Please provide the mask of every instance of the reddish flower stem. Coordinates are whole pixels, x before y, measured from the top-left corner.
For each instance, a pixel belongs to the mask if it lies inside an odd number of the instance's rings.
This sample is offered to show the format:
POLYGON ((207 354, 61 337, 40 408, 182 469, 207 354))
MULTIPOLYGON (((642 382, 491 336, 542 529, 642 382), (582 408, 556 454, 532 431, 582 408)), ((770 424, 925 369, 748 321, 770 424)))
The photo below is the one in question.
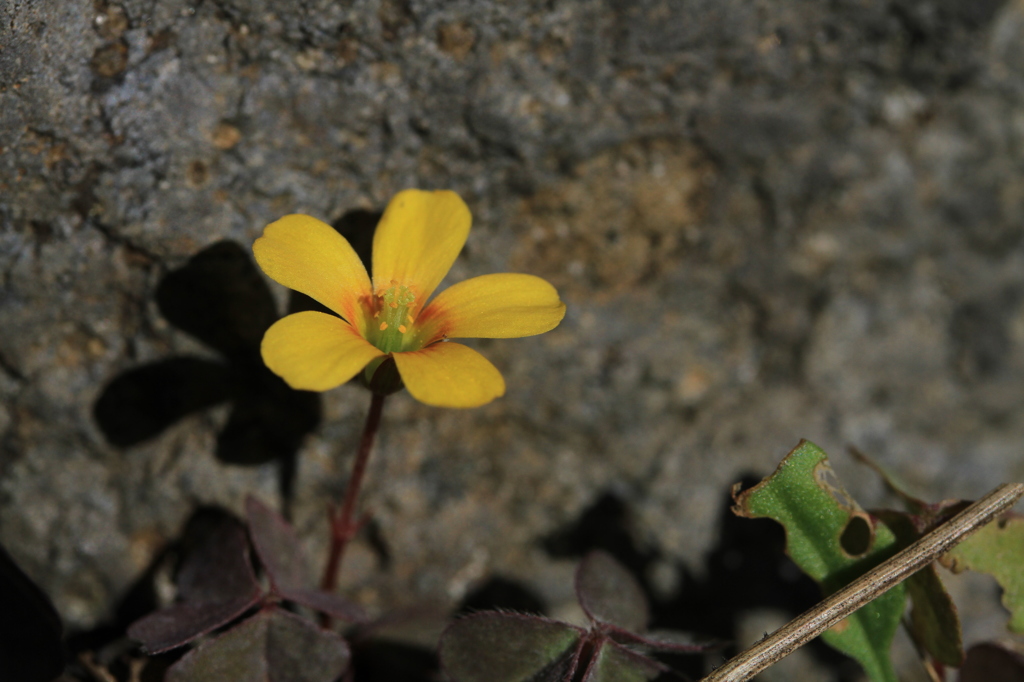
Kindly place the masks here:
POLYGON ((348 543, 354 538, 362 524, 353 518, 359 493, 376 434, 379 428, 385 396, 373 393, 369 410, 362 434, 352 472, 343 499, 341 509, 336 513, 334 508, 330 512, 331 544, 328 559, 321 582, 321 589, 332 593, 336 586, 344 551, 348 543))

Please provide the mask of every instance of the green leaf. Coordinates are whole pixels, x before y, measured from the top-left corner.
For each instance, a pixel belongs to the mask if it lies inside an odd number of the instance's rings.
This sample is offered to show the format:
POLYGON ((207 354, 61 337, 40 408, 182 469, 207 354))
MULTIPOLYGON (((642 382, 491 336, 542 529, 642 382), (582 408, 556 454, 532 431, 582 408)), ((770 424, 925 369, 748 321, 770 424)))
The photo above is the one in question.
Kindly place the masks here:
POLYGON ((955 547, 941 561, 956 572, 968 569, 991 574, 1003 588, 1002 602, 1012 614, 1008 627, 1013 632, 1024 633, 1024 571, 1020 570, 1024 563, 1024 517, 1010 516, 982 528, 955 547))
MULTIPOLYGON (((769 517, 785 526, 787 539, 787 553, 801 569, 819 584, 826 595, 834 592, 894 554, 897 548, 895 537, 883 524, 874 522, 838 484, 822 450, 808 441, 803 441, 782 461, 775 472, 756 486, 736 496, 735 514, 752 518, 769 517)), ((889 651, 904 608, 905 587, 898 585, 851 615, 823 634, 823 639, 833 647, 856 659, 874 682, 897 682, 889 651)))

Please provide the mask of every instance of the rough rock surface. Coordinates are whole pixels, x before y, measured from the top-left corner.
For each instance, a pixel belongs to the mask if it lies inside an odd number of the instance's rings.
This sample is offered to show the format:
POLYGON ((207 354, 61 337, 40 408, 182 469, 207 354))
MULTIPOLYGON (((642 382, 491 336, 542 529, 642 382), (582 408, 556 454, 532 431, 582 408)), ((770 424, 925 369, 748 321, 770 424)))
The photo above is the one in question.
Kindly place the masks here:
MULTIPOLYGON (((853 492, 868 503, 886 502, 879 484, 842 454, 848 444, 870 453, 929 499, 977 496, 1005 480, 1024 480, 1024 4, 1017 1, 706 0, 537 2, 181 0, 1 0, 0 28, 0 542, 53 597, 69 628, 89 628, 101 620, 199 504, 239 509, 248 491, 277 500, 278 467, 236 465, 214 457, 229 408, 200 409, 139 444, 117 448, 93 416, 105 388, 127 372, 173 358, 200 358, 216 366, 225 348, 185 333, 156 302, 160 284, 202 250, 224 239, 248 248, 265 224, 288 212, 306 212, 337 224, 382 209, 393 192, 409 186, 456 189, 474 211, 474 229, 449 281, 494 271, 525 271, 551 279, 569 306, 560 329, 538 338, 476 344, 507 376, 508 395, 481 410, 443 412, 403 396, 390 399, 366 494, 387 559, 369 543, 356 545, 344 584, 372 608, 429 596, 457 601, 490 575, 511 576, 556 606, 569 600, 572 559, 545 552, 543 542, 608 494, 626 506, 635 545, 660 556, 650 580, 670 594, 679 562, 698 577, 717 535, 727 487, 748 472, 764 476, 802 436, 823 445, 853 492)), ((315 557, 324 553, 324 504, 341 489, 369 399, 353 384, 323 395, 321 424, 306 437, 298 458, 294 515, 315 557)), ((279 315, 288 294, 272 284, 279 315)))

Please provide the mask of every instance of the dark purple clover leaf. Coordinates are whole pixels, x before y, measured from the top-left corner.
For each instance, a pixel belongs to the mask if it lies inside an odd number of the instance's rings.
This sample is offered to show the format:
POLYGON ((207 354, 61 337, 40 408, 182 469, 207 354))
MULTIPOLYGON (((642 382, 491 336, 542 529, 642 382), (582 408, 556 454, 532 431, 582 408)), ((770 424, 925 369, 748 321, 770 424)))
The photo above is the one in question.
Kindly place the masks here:
MULTIPOLYGON (((935 661, 947 666, 960 667, 964 657, 960 623, 956 607, 944 586, 933 563, 904 582, 912 605, 908 626, 914 638, 935 661)), ((908 511, 872 510, 872 514, 879 518, 895 535, 900 549, 910 545, 939 523, 962 510, 968 503, 961 500, 945 500, 938 503, 930 503, 920 499, 907 492, 894 475, 863 453, 855 449, 850 449, 854 458, 874 470, 888 488, 900 498, 908 511)))
POLYGON ((571 679, 578 663, 581 646, 585 631, 572 625, 535 616, 500 612, 482 612, 459 619, 446 629, 439 644, 439 654, 443 670, 455 682, 559 682, 571 679))
POLYGON ((850 452, 855 459, 870 468, 878 474, 887 488, 902 500, 906 508, 922 533, 935 524, 945 518, 949 518, 968 506, 968 502, 956 499, 949 499, 934 503, 927 502, 907 492, 896 476, 859 450, 851 447, 850 452))
POLYGON ((183 602, 149 615, 133 623, 127 630, 128 636, 141 642, 148 653, 157 653, 183 645, 233 620, 258 603, 262 597, 262 592, 253 572, 249 556, 248 542, 243 527, 232 519, 226 519, 218 524, 184 561, 178 576, 179 596, 183 602))
POLYGON ((671 669, 644 654, 650 651, 681 653, 703 652, 716 647, 717 643, 695 643, 690 635, 673 631, 646 632, 648 617, 647 601, 641 587, 627 570, 608 554, 596 550, 586 557, 577 570, 575 585, 579 602, 592 623, 588 630, 542 617, 502 612, 483 612, 457 620, 443 634, 440 644, 441 666, 454 682, 570 682, 582 665, 584 682, 643 682, 671 669))
POLYGON ((226 517, 216 522, 216 526, 195 546, 181 566, 176 579, 179 597, 184 602, 209 603, 251 596, 261 590, 254 574, 251 561, 249 544, 244 527, 233 517, 226 517))
POLYGON ((202 644, 187 654, 167 671, 166 682, 333 682, 346 670, 351 655, 346 644, 336 633, 322 629, 313 623, 277 608, 269 608, 227 632, 202 644))
POLYGON ((958 682, 1024 682, 1024 657, 1017 653, 995 643, 985 642, 973 646, 968 650, 963 664, 960 668, 958 682))
POLYGON ((358 605, 337 595, 312 588, 310 580, 310 572, 297 534, 292 526, 281 516, 252 496, 246 499, 246 515, 253 544, 270 581, 273 593, 280 597, 325 613, 335 618, 349 622, 363 622, 367 620, 366 612, 358 605))
POLYGON ((326 614, 333 618, 352 623, 361 623, 369 621, 369 617, 365 610, 357 604, 338 595, 315 589, 304 589, 302 590, 288 590, 281 592, 281 596, 286 599, 326 614))
POLYGON ((666 666, 608 640, 601 645, 591 660, 582 682, 646 682, 669 670, 666 666))
POLYGON ((632 632, 618 631, 610 634, 616 642, 637 646, 645 650, 667 653, 698 653, 705 652, 719 648, 723 646, 723 642, 713 641, 697 641, 692 634, 673 630, 657 630, 641 634, 632 632))
POLYGON ((308 569, 299 539, 293 527, 275 511, 265 505, 251 495, 246 501, 246 517, 254 547, 274 590, 305 589, 310 586, 308 569))
MULTIPOLYGON (((915 640, 937 662, 947 666, 958 667, 962 664, 964 655, 962 644, 961 628, 956 607, 944 586, 933 563, 904 581, 912 604, 909 622, 909 628, 915 640)), ((883 510, 874 512, 893 532, 901 549, 918 540, 922 534, 912 518, 901 512, 883 510)))
POLYGON ((646 629, 649 617, 647 601, 642 589, 630 573, 609 554, 595 550, 584 558, 577 570, 575 585, 578 600, 585 613, 595 622, 612 626, 617 629, 633 632, 642 632, 646 629))
POLYGON ((646 628, 649 617, 647 601, 642 589, 630 573, 608 553, 594 550, 581 563, 576 572, 576 593, 581 606, 585 612, 597 625, 597 629, 607 631, 610 637, 616 642, 639 646, 644 649, 669 653, 693 653, 706 651, 721 645, 715 642, 697 643, 689 633, 665 630, 647 633, 646 628))
POLYGON ((259 594, 255 599, 206 604, 180 604, 155 612, 135 622, 128 628, 127 633, 131 639, 141 642, 145 653, 155 654, 179 647, 232 621, 259 602, 259 594))

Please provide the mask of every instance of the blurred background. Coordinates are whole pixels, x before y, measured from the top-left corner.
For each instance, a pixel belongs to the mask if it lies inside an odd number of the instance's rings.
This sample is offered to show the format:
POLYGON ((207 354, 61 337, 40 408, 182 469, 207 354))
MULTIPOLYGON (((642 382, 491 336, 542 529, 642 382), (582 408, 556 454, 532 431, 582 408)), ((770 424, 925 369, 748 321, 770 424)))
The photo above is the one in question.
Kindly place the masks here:
MULTIPOLYGON (((1024 5, 1016 0, 735 0, 361 1, 151 0, 2 1, 0 12, 0 542, 50 596, 71 633, 103 625, 202 506, 239 511, 248 492, 289 512, 317 566, 326 550, 326 504, 340 495, 370 399, 352 384, 319 396, 290 391, 262 369, 256 350, 264 327, 306 302, 266 279, 251 262, 251 244, 266 224, 287 213, 305 212, 331 223, 356 244, 368 244, 376 217, 394 193, 408 187, 453 189, 475 215, 470 239, 447 281, 498 271, 528 272, 553 282, 569 309, 559 329, 532 339, 471 342, 502 370, 508 395, 481 409, 455 412, 422 406, 403 393, 389 399, 363 499, 374 520, 346 558, 345 591, 377 611, 429 598, 453 605, 497 589, 559 616, 573 616, 572 570, 580 555, 594 546, 610 549, 643 579, 663 623, 752 641, 814 600, 781 556, 781 535, 728 521, 729 486, 766 475, 802 437, 826 448, 843 482, 864 505, 895 505, 874 476, 847 456, 852 445, 883 464, 922 498, 976 497, 1004 481, 1024 481, 1024 5)), ((953 580, 969 642, 1001 633, 1005 619, 994 583, 978 577, 953 580)), ((854 677, 815 654, 806 656, 807 675, 854 677)))

